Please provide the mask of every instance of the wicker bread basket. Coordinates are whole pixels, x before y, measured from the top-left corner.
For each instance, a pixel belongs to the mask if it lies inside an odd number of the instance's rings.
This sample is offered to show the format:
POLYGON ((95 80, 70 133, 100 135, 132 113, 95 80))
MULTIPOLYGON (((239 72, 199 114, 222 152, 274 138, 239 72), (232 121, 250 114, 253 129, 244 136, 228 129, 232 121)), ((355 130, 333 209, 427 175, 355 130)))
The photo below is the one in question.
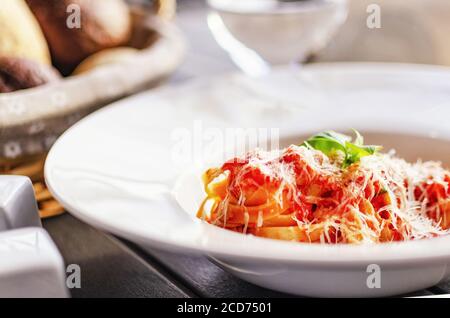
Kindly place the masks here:
POLYGON ((133 35, 129 45, 139 49, 136 57, 125 62, 103 66, 86 73, 66 78, 62 81, 30 89, 0 94, 0 174, 26 175, 32 179, 42 217, 52 216, 64 212, 63 208, 52 198, 43 181, 43 169, 46 153, 58 136, 81 118, 113 101, 132 94, 144 89, 156 86, 171 74, 182 61, 185 48, 184 40, 178 29, 169 20, 175 13, 175 0, 159 0, 154 2, 156 7, 152 9, 135 6, 132 7, 133 24, 133 35))

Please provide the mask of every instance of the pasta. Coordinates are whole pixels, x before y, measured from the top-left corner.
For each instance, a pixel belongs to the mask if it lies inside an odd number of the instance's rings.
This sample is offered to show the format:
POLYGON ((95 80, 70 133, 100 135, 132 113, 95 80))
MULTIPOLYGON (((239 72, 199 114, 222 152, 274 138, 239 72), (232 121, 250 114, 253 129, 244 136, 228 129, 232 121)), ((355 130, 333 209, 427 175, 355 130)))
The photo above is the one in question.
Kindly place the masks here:
POLYGON ((360 134, 353 144, 348 137, 332 132, 327 132, 315 136, 300 146, 292 145, 283 150, 267 152, 258 149, 248 153, 244 157, 231 159, 220 167, 207 170, 203 175, 206 197, 198 212, 198 217, 211 224, 233 231, 273 239, 313 243, 374 243, 429 238, 448 234, 450 226, 450 173, 437 162, 419 162, 411 164, 390 154, 379 153, 376 146, 364 146, 360 134))

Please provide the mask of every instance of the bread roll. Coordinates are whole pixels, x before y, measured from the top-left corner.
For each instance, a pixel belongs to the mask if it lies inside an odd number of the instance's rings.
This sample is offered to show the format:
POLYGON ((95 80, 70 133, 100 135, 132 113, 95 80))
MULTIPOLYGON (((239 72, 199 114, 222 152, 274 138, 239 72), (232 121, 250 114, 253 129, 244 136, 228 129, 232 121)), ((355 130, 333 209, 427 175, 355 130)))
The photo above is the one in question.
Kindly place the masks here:
POLYGON ((60 75, 53 67, 30 60, 14 57, 0 57, 0 93, 5 93, 34 87, 60 80, 60 75))
POLYGON ((0 56, 7 56, 20 57, 34 60, 40 63, 49 64, 51 63, 49 50, 43 34, 37 21, 31 12, 24 0, 2 0, 0 6, 0 56))
POLYGON ((139 51, 139 50, 129 47, 121 47, 117 48, 113 48, 104 50, 90 56, 83 61, 74 71, 73 75, 84 73, 90 71, 95 68, 106 65, 125 62, 133 59, 139 51))
POLYGON ((125 44, 129 39, 131 31, 131 15, 128 7, 123 0, 27 0, 28 4, 40 23, 49 44, 52 56, 57 66, 64 66, 68 68, 73 68, 88 56, 101 50, 125 44))

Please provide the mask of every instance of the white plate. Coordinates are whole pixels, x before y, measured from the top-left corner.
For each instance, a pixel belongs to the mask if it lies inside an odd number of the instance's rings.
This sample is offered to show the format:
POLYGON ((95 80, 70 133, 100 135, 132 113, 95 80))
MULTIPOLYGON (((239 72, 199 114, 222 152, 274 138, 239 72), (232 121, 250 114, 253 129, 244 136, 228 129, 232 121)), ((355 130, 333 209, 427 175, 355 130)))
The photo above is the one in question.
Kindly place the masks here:
POLYGON ((178 87, 162 89, 123 100, 86 118, 67 131, 57 142, 48 156, 45 172, 47 182, 52 192, 71 213, 94 226, 136 242, 147 248, 157 248, 188 253, 201 253, 212 257, 220 266, 246 280, 265 287, 296 294, 314 296, 383 296, 404 293, 435 285, 450 275, 450 237, 403 243, 363 246, 342 245, 338 246, 313 245, 271 240, 237 234, 202 223, 193 216, 202 194, 198 173, 223 151, 224 147, 212 147, 208 140, 231 127, 279 128, 282 144, 301 141, 302 137, 324 129, 341 129, 356 128, 367 134, 370 142, 382 143, 388 148, 394 147, 408 159, 445 159, 450 167, 450 69, 426 66, 376 64, 316 64, 296 72, 280 69, 267 78, 257 81, 237 75, 199 81, 178 87), (381 288, 368 288, 367 279, 374 278, 366 271, 369 264, 377 264, 381 270, 381 288), (180 151, 189 154, 190 149, 194 153, 185 160, 179 155, 180 151))

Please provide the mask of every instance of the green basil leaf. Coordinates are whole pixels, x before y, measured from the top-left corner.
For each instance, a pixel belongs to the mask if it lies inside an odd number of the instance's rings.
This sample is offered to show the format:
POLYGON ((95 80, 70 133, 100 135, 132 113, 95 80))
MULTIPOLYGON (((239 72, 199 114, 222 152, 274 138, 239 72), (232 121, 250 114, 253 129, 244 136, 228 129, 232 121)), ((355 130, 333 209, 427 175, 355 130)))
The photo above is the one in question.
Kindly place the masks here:
POLYGON ((351 137, 332 131, 328 131, 322 132, 313 136, 303 143, 304 146, 318 150, 322 152, 329 157, 335 157, 337 152, 342 153, 344 158, 342 165, 343 169, 354 163, 359 162, 362 157, 376 154, 381 148, 380 146, 368 145, 364 145, 364 138, 358 131, 354 130, 356 137, 353 143, 351 137))
POLYGON ((307 143, 313 148, 322 152, 326 155, 328 156, 337 151, 341 151, 344 153, 346 152, 346 148, 339 143, 334 140, 328 139, 319 138, 315 138, 315 139, 308 140, 307 143))

